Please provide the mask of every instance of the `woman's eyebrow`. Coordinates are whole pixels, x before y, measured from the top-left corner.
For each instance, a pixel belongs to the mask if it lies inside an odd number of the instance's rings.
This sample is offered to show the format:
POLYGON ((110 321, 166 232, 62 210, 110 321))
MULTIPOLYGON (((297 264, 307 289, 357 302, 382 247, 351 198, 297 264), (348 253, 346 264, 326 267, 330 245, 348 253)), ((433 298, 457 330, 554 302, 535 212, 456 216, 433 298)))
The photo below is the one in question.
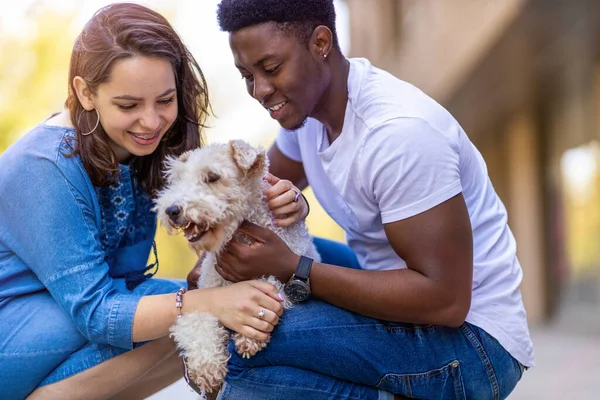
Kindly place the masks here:
MULTIPOLYGON (((129 95, 120 95, 122 96, 116 96, 111 98, 114 100, 124 100, 139 101, 144 100, 141 98, 129 95)), ((166 96, 176 91, 175 87, 167 90, 158 96, 156 97, 158 98, 166 96)))

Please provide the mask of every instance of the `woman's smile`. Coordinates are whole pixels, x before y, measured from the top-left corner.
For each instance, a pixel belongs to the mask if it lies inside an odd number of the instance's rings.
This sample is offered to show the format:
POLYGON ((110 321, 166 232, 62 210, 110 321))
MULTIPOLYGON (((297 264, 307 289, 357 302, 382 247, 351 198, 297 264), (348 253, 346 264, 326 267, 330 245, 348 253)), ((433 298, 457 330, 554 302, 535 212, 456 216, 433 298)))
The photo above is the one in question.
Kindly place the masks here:
POLYGON ((150 132, 146 133, 138 132, 127 131, 131 136, 136 143, 143 146, 152 145, 156 143, 160 139, 161 135, 162 128, 154 132, 150 132))

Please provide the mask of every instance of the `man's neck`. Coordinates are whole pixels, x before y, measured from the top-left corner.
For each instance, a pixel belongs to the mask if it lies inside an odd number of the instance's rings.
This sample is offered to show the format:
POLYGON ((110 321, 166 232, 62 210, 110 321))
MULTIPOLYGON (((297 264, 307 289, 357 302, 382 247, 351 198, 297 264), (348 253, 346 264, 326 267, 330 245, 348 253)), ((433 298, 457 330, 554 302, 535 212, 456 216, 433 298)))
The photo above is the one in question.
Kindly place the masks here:
POLYGON ((320 107, 319 112, 315 114, 314 118, 320 121, 325 126, 330 144, 342 133, 348 96, 348 79, 350 63, 344 56, 337 52, 331 52, 332 73, 331 84, 324 94, 322 102, 322 107, 320 107))

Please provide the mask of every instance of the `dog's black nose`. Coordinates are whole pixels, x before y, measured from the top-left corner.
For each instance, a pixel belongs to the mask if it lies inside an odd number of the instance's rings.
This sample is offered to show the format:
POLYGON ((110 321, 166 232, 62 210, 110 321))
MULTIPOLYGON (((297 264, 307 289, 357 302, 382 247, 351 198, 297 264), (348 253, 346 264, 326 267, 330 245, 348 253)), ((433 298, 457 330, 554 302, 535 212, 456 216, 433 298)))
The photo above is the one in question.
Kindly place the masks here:
POLYGON ((179 216, 181 212, 181 208, 180 207, 176 205, 171 205, 173 206, 169 206, 165 211, 165 212, 169 217, 171 220, 176 221, 179 216))

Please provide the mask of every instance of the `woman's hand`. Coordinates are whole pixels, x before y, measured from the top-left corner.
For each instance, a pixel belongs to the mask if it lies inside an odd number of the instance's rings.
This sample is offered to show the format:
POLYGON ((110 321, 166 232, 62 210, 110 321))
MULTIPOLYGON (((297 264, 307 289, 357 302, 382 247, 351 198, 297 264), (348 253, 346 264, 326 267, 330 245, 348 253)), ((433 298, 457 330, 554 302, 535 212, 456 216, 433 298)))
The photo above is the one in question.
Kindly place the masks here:
POLYGON ((272 214, 274 222, 277 226, 286 227, 293 225, 304 219, 308 214, 308 204, 302 195, 300 190, 296 187, 288 180, 282 180, 269 173, 263 178, 273 186, 266 190, 264 194, 272 214))
POLYGON ((216 316, 224 326, 247 337, 259 340, 266 340, 277 324, 283 312, 283 308, 280 303, 282 300, 274 286, 266 282, 252 280, 212 289, 205 289, 211 291, 209 299, 209 312, 216 316), (264 310, 264 314, 261 318, 261 310, 264 310))

